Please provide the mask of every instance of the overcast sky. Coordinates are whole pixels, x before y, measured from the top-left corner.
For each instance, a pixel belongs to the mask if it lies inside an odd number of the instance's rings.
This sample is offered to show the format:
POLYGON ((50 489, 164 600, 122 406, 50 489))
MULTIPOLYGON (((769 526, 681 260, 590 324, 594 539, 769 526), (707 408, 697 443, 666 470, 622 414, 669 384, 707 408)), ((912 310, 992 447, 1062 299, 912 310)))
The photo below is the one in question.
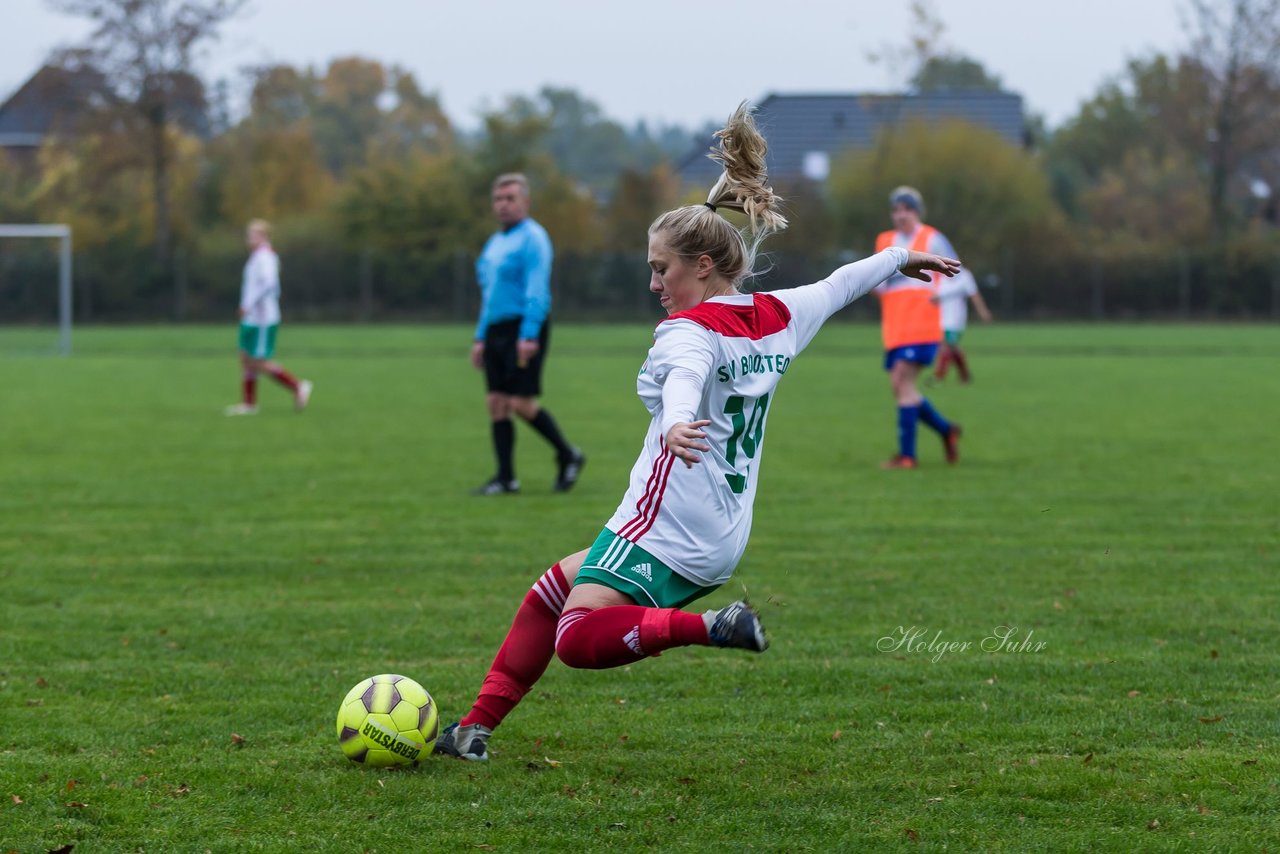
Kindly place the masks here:
MULTIPOLYGON (((908 3, 861 0, 737 0, 704 3, 697 0, 250 0, 248 11, 224 28, 222 37, 200 62, 207 78, 229 78, 243 94, 243 67, 275 62, 322 66, 334 57, 358 55, 411 69, 423 89, 436 91, 453 121, 472 127, 481 108, 499 105, 507 93, 533 93, 544 84, 571 87, 599 103, 610 116, 628 123, 640 119, 693 126, 722 119, 742 98, 757 99, 770 92, 884 92, 901 88, 901 73, 867 60, 870 51, 907 42, 909 21, 908 3)), ((936 0, 933 7, 944 24, 943 46, 975 57, 1055 127, 1131 58, 1180 50, 1186 40, 1181 23, 1182 0, 1074 0, 1068 5, 1017 0, 936 0)), ((0 0, 0 101, 32 74, 52 48, 81 41, 91 29, 86 22, 49 11, 45 0, 0 0)))

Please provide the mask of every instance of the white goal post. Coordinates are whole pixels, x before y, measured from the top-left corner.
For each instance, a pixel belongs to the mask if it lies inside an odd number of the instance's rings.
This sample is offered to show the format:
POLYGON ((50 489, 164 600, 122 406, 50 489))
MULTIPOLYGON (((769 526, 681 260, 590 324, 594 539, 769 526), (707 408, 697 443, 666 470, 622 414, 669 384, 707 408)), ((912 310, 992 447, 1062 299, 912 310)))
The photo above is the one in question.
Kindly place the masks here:
POLYGON ((60 351, 64 357, 71 354, 72 293, 72 237, 70 225, 61 224, 0 224, 0 238, 58 238, 60 242, 58 304, 59 308, 60 351))

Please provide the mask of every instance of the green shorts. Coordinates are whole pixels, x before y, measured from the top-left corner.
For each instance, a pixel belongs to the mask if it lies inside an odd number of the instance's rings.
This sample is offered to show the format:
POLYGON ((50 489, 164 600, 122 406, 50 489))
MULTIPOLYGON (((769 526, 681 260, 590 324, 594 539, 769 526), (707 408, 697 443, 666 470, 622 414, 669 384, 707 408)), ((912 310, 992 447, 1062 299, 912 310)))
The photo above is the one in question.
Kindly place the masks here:
POLYGON ((257 359, 270 359, 274 353, 278 324, 259 326, 247 324, 241 324, 239 330, 239 349, 250 357, 257 359))
POLYGON ((628 595, 639 605, 663 608, 679 608, 714 591, 718 586, 701 586, 681 576, 648 552, 606 528, 595 541, 578 572, 574 584, 591 583, 603 585, 628 595))
POLYGON ((944 339, 947 344, 954 346, 958 345, 963 334, 963 330, 944 330, 944 339))

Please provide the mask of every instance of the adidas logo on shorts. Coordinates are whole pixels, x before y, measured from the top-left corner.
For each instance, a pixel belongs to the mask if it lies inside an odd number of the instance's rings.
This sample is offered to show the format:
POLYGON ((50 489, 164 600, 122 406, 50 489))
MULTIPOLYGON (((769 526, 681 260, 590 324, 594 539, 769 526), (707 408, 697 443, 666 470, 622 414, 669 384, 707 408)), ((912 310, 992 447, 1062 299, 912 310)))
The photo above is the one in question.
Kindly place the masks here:
POLYGON ((653 578, 651 564, 646 562, 629 568, 630 570, 652 584, 653 578))

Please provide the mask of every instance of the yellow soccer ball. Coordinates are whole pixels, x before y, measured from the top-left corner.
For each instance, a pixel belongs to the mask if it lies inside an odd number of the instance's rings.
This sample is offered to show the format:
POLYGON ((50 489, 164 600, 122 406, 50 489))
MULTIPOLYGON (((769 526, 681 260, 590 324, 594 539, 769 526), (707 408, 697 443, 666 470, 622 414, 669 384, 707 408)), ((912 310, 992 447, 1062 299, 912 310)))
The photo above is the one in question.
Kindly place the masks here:
POLYGON ((429 693, 416 681, 400 675, 384 674, 365 679, 352 688, 343 700, 337 715, 336 727, 339 744, 343 754, 353 761, 376 767, 416 764, 419 759, 429 755, 439 729, 438 710, 429 693))

